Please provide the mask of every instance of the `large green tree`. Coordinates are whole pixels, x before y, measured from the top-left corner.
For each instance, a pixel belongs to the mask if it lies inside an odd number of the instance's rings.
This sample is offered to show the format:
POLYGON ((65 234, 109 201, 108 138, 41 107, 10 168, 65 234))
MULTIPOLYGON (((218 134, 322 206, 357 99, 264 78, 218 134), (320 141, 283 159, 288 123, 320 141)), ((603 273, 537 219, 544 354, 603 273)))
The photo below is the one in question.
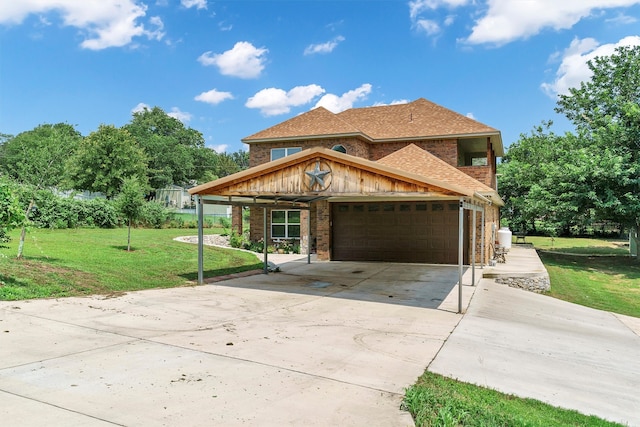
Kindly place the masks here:
POLYGON ((146 108, 133 114, 131 122, 124 127, 135 139, 146 154, 148 161, 148 178, 151 188, 158 189, 172 184, 181 185, 186 185, 193 180, 198 180, 206 171, 199 167, 198 161, 202 151, 206 150, 203 136, 199 131, 185 127, 181 121, 168 115, 158 106, 151 109, 146 108))
POLYGON ((591 158, 588 147, 581 147, 577 137, 571 134, 557 135, 550 131, 551 123, 547 122, 535 128, 531 134, 522 134, 517 142, 510 146, 499 167, 500 191, 505 201, 504 217, 513 229, 519 231, 541 231, 551 234, 569 234, 572 230, 586 228, 593 219, 590 200, 591 195, 590 162, 591 158))
POLYGON ((617 48, 612 56, 598 57, 587 63, 593 75, 590 80, 581 83, 580 88, 571 88, 568 95, 560 95, 556 111, 565 115, 575 125, 584 145, 591 147, 590 155, 594 159, 599 159, 602 166, 598 175, 592 172, 593 204, 600 217, 616 221, 635 231, 632 235, 637 241, 637 231, 640 226, 640 46, 625 46, 617 48))
POLYGON ((56 124, 43 124, 29 131, 23 132, 14 137, 5 138, 0 145, 0 171, 21 184, 28 184, 38 189, 58 186, 63 182, 65 161, 75 152, 82 140, 82 135, 69 124, 60 123, 56 124))
MULTIPOLYGON (((25 212, 27 218, 34 204, 35 194, 38 190, 62 185, 65 173, 64 167, 66 159, 75 152, 82 141, 82 136, 71 125, 63 123, 56 124, 43 124, 32 130, 21 133, 12 138, 3 135, 3 141, 0 147, 0 171, 7 175, 27 189, 29 202, 25 212)), ((23 225, 19 244, 17 257, 21 259, 26 235, 26 225, 23 225)))
POLYGON ((67 161, 67 175, 71 186, 76 189, 103 193, 109 198, 113 198, 120 192, 125 179, 134 177, 143 180, 146 186, 147 168, 147 158, 142 148, 138 146, 136 139, 125 129, 116 127, 112 125, 100 125, 98 130, 89 135, 83 140, 74 156, 67 161))

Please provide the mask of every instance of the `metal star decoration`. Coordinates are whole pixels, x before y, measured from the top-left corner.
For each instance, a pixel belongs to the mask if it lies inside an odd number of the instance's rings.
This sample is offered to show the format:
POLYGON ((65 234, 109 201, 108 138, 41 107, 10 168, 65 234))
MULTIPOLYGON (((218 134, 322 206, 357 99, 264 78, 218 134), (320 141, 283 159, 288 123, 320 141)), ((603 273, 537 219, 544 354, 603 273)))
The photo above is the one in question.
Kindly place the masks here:
POLYGON ((332 172, 329 170, 320 170, 320 161, 316 161, 316 164, 314 170, 305 172, 310 178, 309 185, 309 189, 313 189, 316 184, 320 186, 320 188, 325 188, 325 183, 324 178, 332 172))

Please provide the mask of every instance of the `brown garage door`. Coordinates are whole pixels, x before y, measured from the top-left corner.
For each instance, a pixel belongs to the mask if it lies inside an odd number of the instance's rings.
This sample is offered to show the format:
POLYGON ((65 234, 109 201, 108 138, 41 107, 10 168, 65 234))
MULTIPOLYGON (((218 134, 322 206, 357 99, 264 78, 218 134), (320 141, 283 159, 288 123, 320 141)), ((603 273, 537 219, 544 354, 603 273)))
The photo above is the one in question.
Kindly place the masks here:
POLYGON ((457 202, 397 202, 375 203, 332 203, 332 259, 347 261, 382 261, 456 264, 458 260, 458 234, 459 206, 457 202))

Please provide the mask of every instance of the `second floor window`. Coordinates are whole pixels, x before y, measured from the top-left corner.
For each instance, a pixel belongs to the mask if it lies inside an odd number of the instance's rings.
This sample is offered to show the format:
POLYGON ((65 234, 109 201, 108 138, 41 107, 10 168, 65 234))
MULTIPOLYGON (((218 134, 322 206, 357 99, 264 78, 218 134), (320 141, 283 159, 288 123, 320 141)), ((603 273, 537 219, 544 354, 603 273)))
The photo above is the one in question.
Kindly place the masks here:
POLYGON ((291 155, 299 152, 302 150, 301 147, 285 147, 283 148, 275 148, 271 149, 271 161, 272 161, 291 155))

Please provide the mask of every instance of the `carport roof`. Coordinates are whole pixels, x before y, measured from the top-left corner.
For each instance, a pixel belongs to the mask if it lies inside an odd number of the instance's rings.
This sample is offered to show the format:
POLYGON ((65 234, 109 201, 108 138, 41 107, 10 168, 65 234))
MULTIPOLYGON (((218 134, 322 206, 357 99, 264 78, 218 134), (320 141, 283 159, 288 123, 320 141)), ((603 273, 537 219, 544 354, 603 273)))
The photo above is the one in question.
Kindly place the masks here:
MULTIPOLYGON (((456 169, 416 146, 410 146, 397 152, 395 156, 387 156, 384 161, 375 162, 324 148, 312 148, 274 161, 259 165, 226 177, 200 185, 189 190, 190 195, 209 196, 223 196, 231 205, 244 203, 249 204, 286 202, 292 204, 303 204, 323 199, 336 199, 342 197, 360 198, 393 197, 397 198, 416 197, 417 193, 391 193, 387 190, 344 194, 333 192, 329 189, 322 191, 283 191, 282 187, 275 191, 239 191, 238 188, 249 185, 253 182, 265 179, 280 171, 313 161, 321 160, 378 175, 402 183, 414 185, 423 189, 418 197, 483 199, 487 202, 488 195, 493 203, 503 204, 495 191, 456 169), (421 168, 417 164, 409 165, 426 161, 428 166, 421 168)), ((222 197, 218 202, 223 203, 222 197)))

